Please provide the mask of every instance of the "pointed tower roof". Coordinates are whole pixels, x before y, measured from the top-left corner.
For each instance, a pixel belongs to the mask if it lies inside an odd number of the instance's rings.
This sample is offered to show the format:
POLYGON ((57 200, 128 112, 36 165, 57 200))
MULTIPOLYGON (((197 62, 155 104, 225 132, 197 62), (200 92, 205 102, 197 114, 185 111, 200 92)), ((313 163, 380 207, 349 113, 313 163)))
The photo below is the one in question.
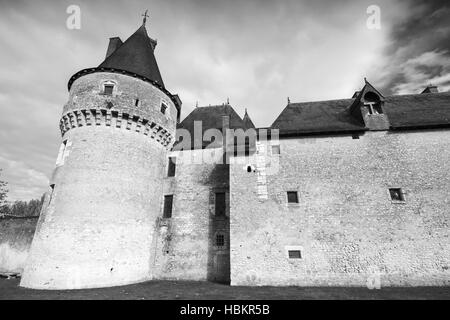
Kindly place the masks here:
POLYGON ((69 79, 68 86, 68 90, 70 91, 72 84, 79 78, 86 75, 98 72, 109 72, 122 74, 137 78, 150 83, 168 95, 174 103, 179 112, 181 109, 181 101, 177 95, 173 95, 165 88, 154 54, 154 50, 156 46, 157 42, 149 37, 145 28, 146 16, 142 24, 135 33, 130 36, 123 44, 120 38, 111 38, 106 57, 104 61, 97 67, 84 69, 76 73, 69 79))
POLYGON ((245 109, 245 114, 243 118, 243 121, 246 129, 255 128, 255 126, 248 114, 247 111, 247 109, 245 109))
POLYGON ((144 77, 158 83, 164 88, 164 84, 154 55, 154 49, 156 46, 156 41, 152 39, 148 36, 144 23, 140 28, 103 61, 99 66, 99 68, 110 68, 127 71, 144 77))

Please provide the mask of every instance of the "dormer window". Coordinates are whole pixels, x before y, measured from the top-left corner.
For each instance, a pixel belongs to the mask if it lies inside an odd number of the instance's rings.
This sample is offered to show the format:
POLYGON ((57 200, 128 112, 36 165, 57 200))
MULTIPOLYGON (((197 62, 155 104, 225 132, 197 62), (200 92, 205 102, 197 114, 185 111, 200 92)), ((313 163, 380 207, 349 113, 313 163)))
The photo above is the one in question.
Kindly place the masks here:
POLYGON ((383 114, 383 111, 381 105, 381 100, 379 96, 375 93, 373 92, 367 92, 364 96, 364 105, 368 107, 368 113, 372 115, 383 114))

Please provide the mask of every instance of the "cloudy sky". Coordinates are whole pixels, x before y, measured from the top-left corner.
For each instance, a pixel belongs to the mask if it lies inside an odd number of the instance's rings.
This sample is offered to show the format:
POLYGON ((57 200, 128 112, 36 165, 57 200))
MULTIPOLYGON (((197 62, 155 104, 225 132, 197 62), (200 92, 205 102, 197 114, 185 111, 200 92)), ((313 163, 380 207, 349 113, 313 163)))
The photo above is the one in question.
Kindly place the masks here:
POLYGON ((223 103, 229 96, 230 102, 241 116, 246 107, 256 126, 269 126, 286 105, 287 96, 293 102, 347 98, 362 86, 364 76, 386 95, 417 93, 428 83, 437 84, 442 92, 450 89, 450 27, 449 23, 450 5, 446 1, 385 0, 273 1, 258 0, 226 1, 205 0, 97 1, 40 1, 0 0, 0 166, 3 170, 1 178, 9 182, 9 200, 26 200, 39 197, 45 190, 54 165, 60 141, 58 121, 67 98, 67 82, 71 75, 84 68, 97 66, 103 61, 109 38, 118 35, 123 41, 138 28, 142 21, 141 13, 149 9, 150 17, 147 26, 150 36, 159 40, 155 53, 166 87, 173 93, 178 93, 183 101, 183 118, 194 108, 196 101, 201 105, 223 103), (81 10, 81 30, 69 30, 66 25, 67 16, 66 10, 69 5, 78 5, 81 10), (369 16, 366 9, 371 5, 377 5, 381 11, 381 29, 368 29, 366 23, 369 16))

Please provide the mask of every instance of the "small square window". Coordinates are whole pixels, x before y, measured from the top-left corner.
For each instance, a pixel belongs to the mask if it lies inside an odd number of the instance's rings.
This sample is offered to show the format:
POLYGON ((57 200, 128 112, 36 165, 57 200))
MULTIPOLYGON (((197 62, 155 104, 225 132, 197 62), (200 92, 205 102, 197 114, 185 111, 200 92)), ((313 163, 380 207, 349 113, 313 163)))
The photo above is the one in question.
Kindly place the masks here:
POLYGON ((104 87, 104 94, 107 95, 112 95, 114 87, 114 85, 110 84, 105 84, 104 87))
POLYGON ((173 195, 166 195, 164 198, 164 203, 163 218, 171 218, 172 216, 172 215, 173 195))
POLYGON ((278 145, 272 145, 271 150, 272 150, 272 154, 275 155, 280 154, 280 146, 278 145))
POLYGON ((389 191, 391 198, 391 200, 396 201, 405 201, 404 195, 401 188, 390 188, 389 191))
POLYGON ((161 102, 161 110, 160 108, 161 113, 165 114, 168 107, 166 103, 165 102, 161 102))
POLYGON ((289 258, 292 259, 301 259, 301 251, 299 250, 289 250, 288 253, 289 258))
POLYGON ((216 237, 216 246, 221 247, 223 247, 225 244, 225 238, 224 234, 217 234, 216 237))
POLYGON ((352 139, 360 139, 360 138, 359 134, 353 134, 352 137, 352 139))
POLYGON ((295 191, 288 191, 287 193, 288 203, 298 203, 298 193, 295 191))

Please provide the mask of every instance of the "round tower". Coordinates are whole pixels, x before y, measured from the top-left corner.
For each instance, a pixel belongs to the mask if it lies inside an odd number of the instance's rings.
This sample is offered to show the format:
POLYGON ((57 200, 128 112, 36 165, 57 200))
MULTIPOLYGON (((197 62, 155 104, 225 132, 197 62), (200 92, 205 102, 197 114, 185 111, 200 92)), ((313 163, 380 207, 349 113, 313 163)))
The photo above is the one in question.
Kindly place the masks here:
POLYGON ((64 107, 60 124, 62 142, 46 201, 36 230, 20 285, 24 287, 44 289, 74 289, 121 285, 152 279, 152 243, 157 221, 161 215, 163 200, 162 180, 166 163, 166 153, 173 145, 181 104, 177 96, 171 95, 164 87, 153 52, 157 42, 149 38, 143 24, 124 44, 119 38, 111 38, 105 61, 99 67, 83 70, 74 75, 69 82, 69 100, 64 107))

